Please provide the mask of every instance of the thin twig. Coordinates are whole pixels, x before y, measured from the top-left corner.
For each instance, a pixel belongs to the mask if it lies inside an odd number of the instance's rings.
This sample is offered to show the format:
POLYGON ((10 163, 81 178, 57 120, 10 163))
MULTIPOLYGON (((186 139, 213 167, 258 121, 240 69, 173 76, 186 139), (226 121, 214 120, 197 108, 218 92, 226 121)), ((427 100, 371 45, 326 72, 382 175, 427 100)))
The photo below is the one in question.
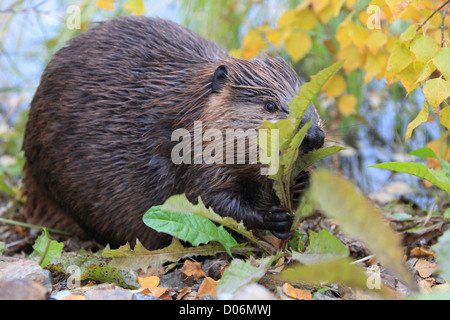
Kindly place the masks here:
POLYGON ((426 22, 427 22, 438 12, 444 7, 448 4, 450 3, 450 0, 447 1, 437 9, 416 29, 416 32, 420 30, 426 22))
POLYGON ((448 11, 450 7, 450 2, 444 10, 443 13, 441 28, 441 48, 445 47, 444 46, 445 38, 444 39, 445 23, 445 19, 447 12, 448 11))
POLYGON ((436 195, 433 203, 428 213, 422 226, 422 228, 426 226, 426 225, 429 221, 432 215, 434 208, 436 205, 438 200, 438 196, 436 195))
MULTIPOLYGON (((0 218, 0 223, 4 223, 18 226, 27 228, 38 229, 42 230, 43 228, 42 226, 36 225, 31 224, 14 220, 5 218, 0 218)), ((47 228, 48 231, 52 233, 55 233, 63 235, 69 235, 71 234, 67 232, 62 230, 51 228, 47 228)))

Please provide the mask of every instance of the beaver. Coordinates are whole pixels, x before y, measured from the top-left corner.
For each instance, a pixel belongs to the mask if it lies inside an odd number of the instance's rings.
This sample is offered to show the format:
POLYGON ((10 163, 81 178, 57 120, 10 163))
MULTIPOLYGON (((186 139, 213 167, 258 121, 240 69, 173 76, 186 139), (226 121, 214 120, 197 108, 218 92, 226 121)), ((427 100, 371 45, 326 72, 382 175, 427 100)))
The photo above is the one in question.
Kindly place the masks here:
MULTIPOLYGON (((116 247, 127 242, 134 243, 136 238, 148 249, 162 248, 170 243, 170 236, 155 231, 143 223, 142 216, 150 207, 162 204, 172 195, 185 194, 194 204, 200 196, 204 204, 222 216, 229 216, 244 223, 248 228, 268 230, 280 238, 287 238, 293 220, 281 206, 272 186, 272 180, 260 173, 259 166, 250 164, 175 164, 171 159, 171 150, 180 141, 172 141, 171 135, 178 127, 193 131, 195 121, 201 121, 205 128, 225 129, 229 128, 258 129, 264 119, 275 120, 286 118, 289 113, 288 103, 299 90, 301 83, 296 73, 283 59, 270 57, 247 60, 231 57, 216 45, 183 26, 163 19, 143 17, 119 17, 99 24, 72 39, 56 53, 47 66, 31 103, 23 144, 26 160, 24 168, 23 188, 26 198, 25 213, 32 218, 32 222, 89 236, 101 243, 116 247)), ((311 104, 300 125, 313 118, 312 124, 300 148, 303 153, 323 146, 324 135, 317 112, 311 104)))

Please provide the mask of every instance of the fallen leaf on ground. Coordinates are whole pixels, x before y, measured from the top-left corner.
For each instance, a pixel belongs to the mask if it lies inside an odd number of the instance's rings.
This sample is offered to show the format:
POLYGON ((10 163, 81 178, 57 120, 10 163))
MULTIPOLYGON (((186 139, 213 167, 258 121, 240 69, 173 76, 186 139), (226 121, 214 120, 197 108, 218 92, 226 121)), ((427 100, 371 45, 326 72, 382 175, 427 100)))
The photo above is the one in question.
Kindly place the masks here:
POLYGON ((191 275, 195 278, 202 278, 206 276, 205 272, 202 270, 201 265, 201 264, 197 262, 193 262, 189 260, 186 260, 182 268, 182 272, 186 274, 187 276, 191 276, 191 275))
POLYGON ((189 293, 191 292, 191 288, 190 287, 186 287, 184 288, 180 290, 179 289, 178 295, 176 299, 179 300, 180 300, 189 293))
POLYGON ((410 252, 410 257, 435 257, 436 253, 431 250, 426 248, 420 247, 414 247, 410 252))
POLYGON ((141 291, 138 292, 140 293, 155 296, 155 297, 160 298, 168 289, 169 288, 161 287, 146 287, 141 291))
POLYGON ((137 280, 141 287, 156 287, 159 285, 160 281, 160 279, 156 276, 150 276, 148 277, 137 277, 137 280))
POLYGON ((86 300, 86 298, 82 295, 72 294, 70 295, 65 297, 60 300, 86 300))
POLYGON ((301 289, 293 287, 292 285, 286 282, 283 286, 283 292, 288 296, 295 299, 300 300, 310 300, 312 299, 312 295, 310 291, 305 289, 301 289))
POLYGON ((416 262, 415 267, 422 278, 426 278, 430 276, 434 271, 436 268, 436 263, 429 262, 429 261, 423 258, 421 258, 416 262))
POLYGON ((218 281, 216 281, 213 279, 209 277, 206 277, 202 282, 198 291, 199 300, 200 299, 201 299, 203 295, 212 295, 216 296, 217 294, 217 285, 218 281))
POLYGON ((417 284, 421 291, 428 293, 429 293, 432 291, 431 287, 434 282, 434 279, 432 278, 426 278, 428 279, 423 279, 418 282, 417 284))

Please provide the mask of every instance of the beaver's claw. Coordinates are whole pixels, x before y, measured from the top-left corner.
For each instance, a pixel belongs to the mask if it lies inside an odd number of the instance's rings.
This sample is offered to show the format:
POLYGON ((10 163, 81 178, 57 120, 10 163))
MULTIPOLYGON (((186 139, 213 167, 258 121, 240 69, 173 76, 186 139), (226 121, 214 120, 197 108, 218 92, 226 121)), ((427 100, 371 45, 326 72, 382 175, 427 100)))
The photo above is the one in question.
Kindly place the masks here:
POLYGON ((272 234, 281 239, 286 239, 293 234, 290 230, 292 225, 292 216, 288 214, 288 210, 280 206, 274 206, 269 209, 268 214, 264 215, 264 222, 267 228, 272 234))

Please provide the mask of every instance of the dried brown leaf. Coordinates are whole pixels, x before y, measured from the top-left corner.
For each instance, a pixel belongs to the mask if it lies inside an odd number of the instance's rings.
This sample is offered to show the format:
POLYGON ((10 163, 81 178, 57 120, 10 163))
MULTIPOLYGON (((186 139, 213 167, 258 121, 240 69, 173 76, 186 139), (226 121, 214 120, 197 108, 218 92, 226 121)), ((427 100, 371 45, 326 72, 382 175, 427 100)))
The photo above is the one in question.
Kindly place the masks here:
POLYGON ((416 262, 415 267, 422 278, 426 278, 428 277, 435 271, 436 267, 436 263, 429 262, 429 261, 423 258, 421 258, 416 262))
POLYGON ((200 278, 204 278, 206 275, 204 271, 202 270, 201 265, 201 264, 197 262, 193 262, 189 260, 186 260, 182 268, 182 272, 186 274, 187 276, 191 276, 191 275, 195 278, 199 279, 200 278))
POLYGON ((201 299, 203 295, 212 295, 216 296, 217 294, 217 285, 218 281, 216 281, 213 279, 209 277, 206 277, 202 282, 198 291, 198 295, 200 299, 201 299))
POLYGON ((305 289, 301 289, 293 287, 292 285, 286 282, 283 286, 283 292, 288 296, 295 299, 300 300, 310 300, 312 299, 312 295, 310 291, 305 289))

